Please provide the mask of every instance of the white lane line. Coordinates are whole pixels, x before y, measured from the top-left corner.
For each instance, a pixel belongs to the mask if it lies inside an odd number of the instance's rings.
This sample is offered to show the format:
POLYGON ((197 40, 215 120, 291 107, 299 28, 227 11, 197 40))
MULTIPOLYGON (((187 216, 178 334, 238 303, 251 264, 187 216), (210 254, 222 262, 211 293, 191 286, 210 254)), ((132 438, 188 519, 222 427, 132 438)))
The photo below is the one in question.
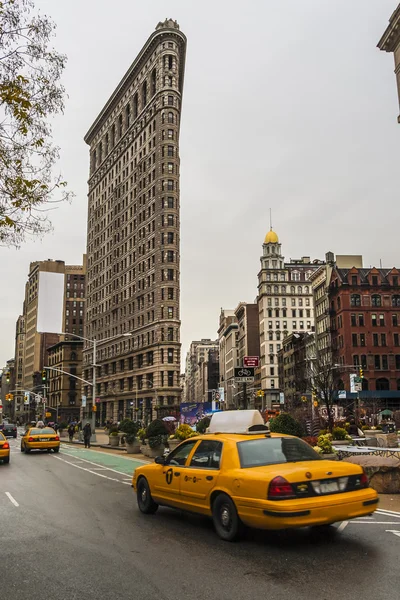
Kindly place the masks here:
POLYGON ((350 520, 350 524, 376 524, 395 525, 399 525, 399 523, 398 521, 394 522, 388 521, 372 521, 368 522, 356 520, 352 520, 351 522, 350 520))
MULTIPOLYGON (((127 477, 129 476, 127 474, 120 471, 118 471, 109 467, 103 467, 108 470, 116 473, 120 475, 123 475, 127 477)), ((79 461, 80 463, 81 461, 96 466, 94 467, 99 467, 99 463, 97 463, 90 461, 86 459, 80 458, 79 461)), ((74 456, 70 456, 71 458, 75 458, 74 456)), ((134 469, 133 467, 132 472, 133 474, 134 469)))
POLYGON ((348 521, 344 521, 339 525, 338 530, 339 532, 343 531, 348 524, 349 523, 348 521))
POLYGON ((14 506, 19 507, 19 505, 18 503, 9 492, 5 492, 6 497, 7 496, 14 506))
POLYGON ((395 511, 390 511, 382 509, 377 509, 376 513, 381 514, 383 517, 384 515, 400 518, 400 513, 395 511))
POLYGON ((400 531, 394 530, 386 530, 386 532, 390 532, 399 537, 400 537, 400 531))
POLYGON ((65 460, 60 457, 56 456, 53 455, 53 458, 60 460, 65 463, 76 468, 80 469, 95 475, 109 480, 118 482, 119 483, 125 483, 120 480, 115 478, 113 478, 109 477, 93 470, 87 469, 89 468, 82 467, 74 463, 65 460))

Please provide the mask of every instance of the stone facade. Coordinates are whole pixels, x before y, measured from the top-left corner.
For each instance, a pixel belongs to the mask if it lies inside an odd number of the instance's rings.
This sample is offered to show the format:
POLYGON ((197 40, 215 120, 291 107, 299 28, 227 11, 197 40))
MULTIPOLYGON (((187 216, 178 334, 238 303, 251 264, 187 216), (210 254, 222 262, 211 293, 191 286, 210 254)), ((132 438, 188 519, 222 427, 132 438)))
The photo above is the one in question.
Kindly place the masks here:
MULTIPOLYGON (((393 53, 395 66, 395 71, 399 101, 400 101, 400 3, 390 18, 388 26, 378 44, 378 48, 383 51, 393 53)), ((400 114, 398 117, 398 121, 400 124, 400 114)))
POLYGON ((225 409, 234 409, 237 405, 237 399, 236 395, 238 391, 236 387, 234 375, 234 369, 239 366, 238 357, 238 343, 239 329, 236 315, 234 310, 221 309, 218 332, 219 354, 220 387, 224 387, 225 409))
MULTIPOLYGON (((99 420, 118 419, 130 414, 133 406, 138 417, 147 421, 156 415, 155 406, 176 407, 180 400, 180 237, 179 140, 186 46, 186 38, 175 21, 168 20, 158 24, 84 138, 90 149, 87 252, 88 268, 86 338, 97 341, 97 376, 96 397, 100 398, 99 420)), ((92 380, 93 350, 88 341, 84 351, 85 379, 92 380)), ((86 393, 90 397, 92 392, 88 386, 86 393)))
POLYGON ((263 246, 263 254, 261 258, 261 269, 258 275, 258 301, 261 363, 261 385, 266 395, 266 403, 269 409, 273 403, 279 402, 278 353, 282 347, 283 339, 293 332, 310 333, 314 331, 314 316, 313 297, 310 278, 314 271, 324 264, 322 260, 312 260, 308 257, 303 257, 285 262, 277 234, 272 229, 266 235, 263 246))
POLYGON ((186 359, 185 382, 185 390, 186 394, 184 398, 184 402, 207 402, 209 397, 208 390, 215 389, 210 386, 212 378, 212 374, 215 370, 214 366, 215 360, 214 352, 218 350, 218 341, 214 341, 210 339, 204 339, 197 341, 193 341, 190 346, 186 359))

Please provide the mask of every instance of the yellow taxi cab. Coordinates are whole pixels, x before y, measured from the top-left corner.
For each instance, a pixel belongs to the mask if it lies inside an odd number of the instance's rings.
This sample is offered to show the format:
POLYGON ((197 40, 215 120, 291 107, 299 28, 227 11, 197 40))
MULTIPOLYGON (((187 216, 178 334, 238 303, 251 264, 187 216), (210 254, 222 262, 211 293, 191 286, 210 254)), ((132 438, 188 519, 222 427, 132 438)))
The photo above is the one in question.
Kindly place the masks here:
POLYGON ((28 453, 32 450, 47 450, 49 453, 52 449, 56 453, 58 453, 60 448, 60 439, 55 430, 50 427, 44 427, 40 428, 36 427, 31 427, 26 431, 21 439, 21 452, 28 453))
POLYGON ((0 431, 0 461, 1 461, 5 464, 9 464, 10 460, 10 447, 9 443, 3 434, 0 431))
POLYGON ((272 530, 313 526, 319 527, 370 514, 377 508, 379 494, 369 486, 368 477, 359 465, 338 461, 325 460, 305 442, 297 437, 269 433, 258 411, 246 410, 242 411, 224 411, 213 415, 207 434, 191 438, 181 443, 166 457, 157 457, 154 463, 139 467, 134 472, 132 486, 136 492, 140 512, 147 514, 155 513, 159 504, 212 517, 216 532, 223 540, 232 541, 239 536, 243 525, 255 528, 272 530))

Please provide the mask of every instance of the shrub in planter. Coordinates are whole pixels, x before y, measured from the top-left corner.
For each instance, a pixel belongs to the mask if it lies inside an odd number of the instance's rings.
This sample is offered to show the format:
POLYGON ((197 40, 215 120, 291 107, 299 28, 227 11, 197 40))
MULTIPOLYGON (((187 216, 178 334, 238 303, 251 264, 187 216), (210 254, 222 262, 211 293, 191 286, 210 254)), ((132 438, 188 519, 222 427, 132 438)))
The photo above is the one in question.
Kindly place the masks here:
POLYGON ((195 437, 199 434, 193 430, 190 426, 186 424, 181 424, 176 430, 173 436, 176 440, 182 441, 187 439, 191 437, 195 437))
POLYGON ((338 427, 334 427, 332 432, 332 436, 333 440, 342 440, 351 439, 348 434, 345 428, 338 427))
POLYGON ((144 443, 144 442, 146 438, 146 430, 144 428, 140 428, 137 433, 137 437, 144 443))
POLYGON ((316 446, 318 442, 318 438, 314 436, 305 436, 307 437, 303 437, 302 439, 311 446, 314 447, 316 446))
POLYGON ((326 434, 324 435, 320 435, 318 438, 317 446, 313 448, 315 450, 321 454, 332 454, 336 453, 332 446, 332 435, 330 434, 326 434))
POLYGON ((149 445, 152 449, 157 447, 161 445, 166 442, 167 436, 167 431, 163 421, 159 419, 155 419, 157 420, 152 421, 147 428, 146 432, 146 436, 149 445))
POLYGON ((125 419, 123 420, 122 420, 119 426, 119 431, 128 434, 137 434, 137 433, 139 429, 139 424, 136 422, 129 419, 125 419))
POLYGON ((109 435, 109 441, 111 446, 118 446, 120 441, 120 437, 118 433, 118 430, 114 431, 111 431, 109 435))
POLYGON ((300 423, 289 414, 287 413, 282 413, 270 421, 270 431, 276 433, 281 433, 294 436, 301 437, 305 434, 300 423))
POLYGON ((206 433, 206 429, 209 427, 211 419, 210 417, 204 417, 197 423, 196 427, 196 431, 200 434, 204 434, 206 433))

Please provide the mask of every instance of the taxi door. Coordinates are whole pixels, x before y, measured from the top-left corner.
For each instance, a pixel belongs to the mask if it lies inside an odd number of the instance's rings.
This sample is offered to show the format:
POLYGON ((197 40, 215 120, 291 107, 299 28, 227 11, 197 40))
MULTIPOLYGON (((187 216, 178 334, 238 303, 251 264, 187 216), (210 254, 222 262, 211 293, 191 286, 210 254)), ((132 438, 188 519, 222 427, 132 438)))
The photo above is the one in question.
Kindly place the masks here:
POLYGON ((160 467, 159 473, 155 479, 154 487, 155 491, 154 496, 174 505, 180 503, 180 485, 186 469, 185 464, 190 454, 194 447, 199 441, 193 438, 181 444, 167 456, 165 464, 160 467))
POLYGON ((209 513, 210 506, 209 497, 217 482, 220 471, 220 464, 223 445, 221 441, 207 440, 202 440, 195 450, 191 458, 190 463, 181 475, 181 484, 180 491, 182 504, 189 508, 191 506, 200 512, 209 513))

